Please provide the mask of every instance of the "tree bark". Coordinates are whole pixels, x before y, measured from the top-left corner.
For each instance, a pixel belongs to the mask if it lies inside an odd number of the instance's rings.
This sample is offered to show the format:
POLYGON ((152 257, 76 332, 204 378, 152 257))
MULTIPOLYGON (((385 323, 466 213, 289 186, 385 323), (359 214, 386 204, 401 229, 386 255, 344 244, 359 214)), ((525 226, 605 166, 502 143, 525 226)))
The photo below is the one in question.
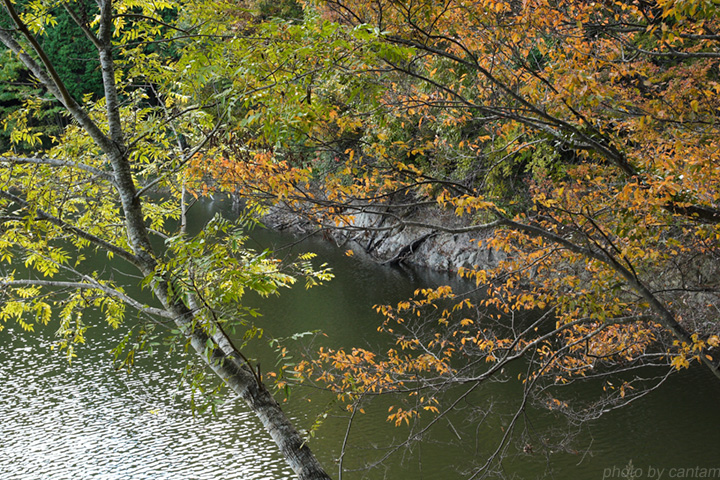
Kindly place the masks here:
MULTIPOLYGON (((48 57, 15 10, 15 6, 8 0, 2 0, 8 13, 15 23, 18 31, 34 48, 40 59, 40 64, 29 56, 8 31, 0 30, 0 42, 13 51, 42 84, 54 95, 102 150, 112 168, 114 184, 125 220, 125 230, 134 255, 124 252, 126 257, 146 276, 155 273, 158 256, 151 243, 145 222, 141 197, 137 195, 132 167, 124 140, 124 135, 120 115, 112 52, 112 0, 103 0, 100 4, 101 9, 99 35, 95 44, 98 50, 105 88, 109 133, 105 134, 80 105, 71 97, 48 57)), ((241 398, 258 417, 295 473, 303 480, 330 479, 301 436, 270 393, 232 345, 230 339, 218 328, 211 334, 196 317, 196 313, 189 306, 170 295, 172 273, 156 282, 152 288, 168 315, 189 338, 191 345, 213 371, 241 398), (207 351, 208 339, 216 346, 207 351)), ((89 238, 98 248, 111 250, 102 239, 89 238)))

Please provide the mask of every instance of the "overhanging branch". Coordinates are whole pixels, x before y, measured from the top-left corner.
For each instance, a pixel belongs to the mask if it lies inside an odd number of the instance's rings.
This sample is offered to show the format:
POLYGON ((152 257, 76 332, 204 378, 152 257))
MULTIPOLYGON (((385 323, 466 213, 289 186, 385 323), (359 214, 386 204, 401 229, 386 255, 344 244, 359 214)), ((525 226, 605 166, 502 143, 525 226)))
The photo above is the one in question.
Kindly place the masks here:
MULTIPOLYGON (((626 267, 606 251, 597 251, 580 246, 561 236, 536 225, 525 224, 500 216, 501 224, 534 237, 541 237, 585 257, 594 259, 604 264, 621 276, 650 306, 653 311, 658 315, 658 322, 670 331, 680 341, 690 345, 694 344, 691 336, 683 326, 679 324, 675 317, 661 301, 626 267)), ((699 358, 712 372, 720 380, 720 371, 714 363, 705 356, 704 352, 700 352, 699 358)))
POLYGON ((90 173, 114 184, 114 176, 108 172, 102 170, 82 163, 69 160, 63 160, 50 158, 30 157, 6 156, 0 157, 0 162, 15 164, 31 164, 46 165, 56 167, 68 167, 78 169, 90 173))
POLYGON ((4 281, 0 282, 0 286, 7 287, 15 287, 34 286, 64 289, 62 288, 94 290, 99 290, 142 312, 165 318, 173 318, 173 315, 164 310, 145 305, 137 301, 125 294, 109 286, 100 283, 90 277, 83 276, 83 282, 60 281, 27 279, 4 281))
MULTIPOLYGON (((66 232, 88 241, 99 247, 124 259, 135 265, 140 265, 140 259, 131 253, 114 244, 111 243, 76 226, 70 224, 40 209, 35 209, 37 219, 49 222, 66 232)), ((13 202, 25 208, 29 208, 31 206, 28 202, 17 196, 5 190, 0 190, 0 198, 4 198, 13 202)))

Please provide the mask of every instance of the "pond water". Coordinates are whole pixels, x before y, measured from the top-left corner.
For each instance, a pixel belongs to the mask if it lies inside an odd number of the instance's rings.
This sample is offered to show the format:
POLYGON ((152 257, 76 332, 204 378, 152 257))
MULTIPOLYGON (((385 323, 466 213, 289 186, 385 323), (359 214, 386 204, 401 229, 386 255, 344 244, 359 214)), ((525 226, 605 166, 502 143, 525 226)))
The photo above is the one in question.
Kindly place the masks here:
MULTIPOLYGON (((124 334, 101 325, 90 330, 88 342, 70 364, 53 346, 53 325, 31 334, 10 326, 0 333, 0 401, 4 411, 0 426, 0 480, 73 479, 281 479, 293 477, 259 423, 238 401, 220 406, 217 415, 193 415, 189 407, 189 394, 178 378, 185 362, 182 354, 158 351, 151 357, 141 359, 130 373, 113 369, 109 351, 124 334)), ((518 478, 590 479, 631 478, 720 478, 720 385, 700 367, 674 376, 659 389, 626 408, 609 413, 585 427, 568 450, 546 457, 529 453, 513 453, 504 464, 504 474, 518 478)), ((322 330, 321 343, 333 346, 377 346, 386 341, 375 331, 380 320, 371 306, 406 299, 418 285, 453 283, 454 277, 425 271, 393 269, 364 262, 318 240, 310 240, 292 248, 296 252, 312 250, 333 267, 336 278, 329 284, 306 291, 302 285, 265 300, 249 296, 246 300, 262 310, 261 324, 269 336, 281 337, 312 330, 322 330)), ((458 440, 456 433, 475 428, 464 409, 449 417, 411 450, 401 450, 374 469, 365 469, 409 433, 406 427, 397 428, 384 422, 390 400, 379 399, 353 421, 344 461, 343 479, 467 479, 462 472, 493 449, 513 409, 502 405, 517 396, 518 386, 510 382, 493 384, 474 394, 473 401, 494 403, 496 407, 472 442, 458 440)), ((299 387, 293 391, 286 409, 301 428, 311 428, 319 414, 328 414, 310 444, 333 477, 338 478, 338 458, 348 425, 348 417, 326 392, 299 387)), ((292 239, 256 230, 247 246, 261 248, 286 245, 292 239)), ((547 413, 532 412, 527 424, 540 436, 551 429, 558 419, 547 413)), ((269 350, 257 344, 257 355, 265 365, 274 362, 269 350)), ((213 206, 200 205, 196 212, 198 224, 211 213, 213 206)))

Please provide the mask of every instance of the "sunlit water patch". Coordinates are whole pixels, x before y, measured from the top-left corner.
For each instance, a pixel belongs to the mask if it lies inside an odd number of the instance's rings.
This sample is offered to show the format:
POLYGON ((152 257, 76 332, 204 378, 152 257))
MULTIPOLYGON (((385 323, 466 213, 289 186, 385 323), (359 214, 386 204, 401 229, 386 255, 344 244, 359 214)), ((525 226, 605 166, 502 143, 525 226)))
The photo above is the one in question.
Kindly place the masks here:
POLYGON ((214 479, 219 477, 257 479, 289 477, 290 473, 283 460, 276 455, 272 444, 260 425, 248 411, 232 406, 222 407, 217 417, 206 414, 194 417, 189 407, 186 389, 179 386, 179 365, 169 360, 154 357, 152 369, 138 368, 129 374, 114 371, 108 351, 113 340, 94 338, 70 364, 42 335, 8 330, 0 332, 0 395, 4 410, 0 428, 0 477, 4 480, 53 479, 214 479))

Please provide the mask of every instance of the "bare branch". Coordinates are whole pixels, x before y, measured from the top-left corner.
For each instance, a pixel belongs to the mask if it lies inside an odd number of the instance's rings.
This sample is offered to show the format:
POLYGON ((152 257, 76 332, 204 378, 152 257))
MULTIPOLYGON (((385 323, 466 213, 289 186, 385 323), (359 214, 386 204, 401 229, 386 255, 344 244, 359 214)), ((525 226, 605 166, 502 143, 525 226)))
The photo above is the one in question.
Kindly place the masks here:
POLYGON ((35 61, 25 50, 7 31, 0 29, 0 41, 16 54, 21 61, 48 90, 53 96, 61 102, 103 151, 109 155, 116 154, 117 150, 114 143, 109 139, 81 106, 72 98, 49 58, 28 28, 21 20, 14 6, 10 0, 2 0, 19 31, 33 47, 41 60, 42 66, 35 61))
POLYGON ((70 16, 76 24, 83 32, 84 34, 90 41, 98 50, 102 47, 102 45, 97 37, 88 27, 70 6, 68 3, 63 2, 61 5, 70 16))
MULTIPOLYGON (((60 96, 59 100, 61 100, 64 105, 68 106, 75 103, 74 99, 70 95, 64 83, 55 69, 52 63, 34 36, 29 30, 26 24, 21 19, 10 0, 3 0, 6 8, 16 27, 31 45, 40 58, 60 96)), ((14 50, 11 46, 6 44, 8 47, 14 50)))

